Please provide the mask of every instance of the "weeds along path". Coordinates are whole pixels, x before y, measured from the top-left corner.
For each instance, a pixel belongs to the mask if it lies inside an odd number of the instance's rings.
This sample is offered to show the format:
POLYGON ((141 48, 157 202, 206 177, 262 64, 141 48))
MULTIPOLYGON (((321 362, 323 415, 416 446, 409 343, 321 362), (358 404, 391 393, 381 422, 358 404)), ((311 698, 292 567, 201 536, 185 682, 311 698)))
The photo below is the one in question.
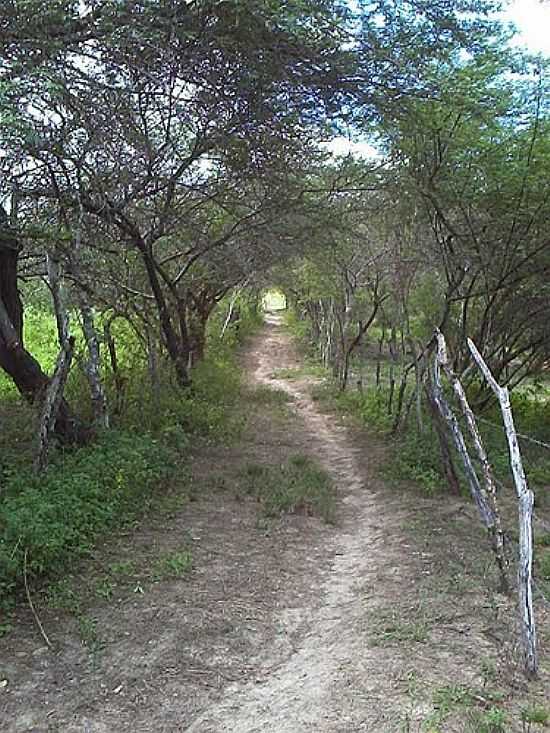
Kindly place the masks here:
MULTIPOLYGON (((113 537, 44 595, 34 588, 34 601, 54 649, 44 646, 28 607, 21 603, 11 633, 0 639, 0 732, 5 733, 136 733, 190 731, 213 733, 265 730, 298 732, 307 729, 343 731, 341 720, 357 721, 365 716, 365 684, 350 680, 347 669, 360 661, 360 679, 375 686, 382 665, 371 665, 356 653, 365 647, 366 627, 360 619, 361 596, 356 593, 355 583, 376 585, 379 566, 393 563, 387 549, 382 553, 383 530, 371 493, 358 474, 354 453, 343 429, 330 426, 330 419, 319 415, 307 394, 308 380, 289 383, 268 378, 272 371, 301 365, 289 338, 276 323, 270 323, 250 344, 243 357, 250 382, 244 407, 247 417, 244 435, 238 442, 226 445, 208 443, 197 450, 180 480, 162 498, 161 508, 136 526, 113 537), (243 474, 248 466, 281 466, 295 453, 318 457, 334 477, 341 502, 335 527, 299 513, 268 520, 262 516, 255 498, 243 491, 243 474), (295 399, 289 404, 276 392, 260 385, 289 390, 295 399), (189 551, 194 561, 191 571, 185 568, 189 551)), ((383 700, 387 693, 379 688, 375 694, 383 700)))

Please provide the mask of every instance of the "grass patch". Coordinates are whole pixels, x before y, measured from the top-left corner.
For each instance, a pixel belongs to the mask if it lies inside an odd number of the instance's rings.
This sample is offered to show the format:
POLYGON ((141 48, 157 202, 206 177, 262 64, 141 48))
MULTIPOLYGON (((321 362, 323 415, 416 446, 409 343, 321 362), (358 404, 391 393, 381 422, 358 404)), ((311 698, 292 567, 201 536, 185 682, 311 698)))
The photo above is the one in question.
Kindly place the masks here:
POLYGON ((383 476, 391 481, 414 481, 429 497, 446 490, 446 484, 441 472, 440 456, 438 450, 436 436, 428 429, 424 434, 420 435, 414 431, 406 434, 395 441, 389 458, 383 468, 383 476))
POLYGON ((109 567, 109 573, 115 577, 122 578, 127 578, 135 576, 137 571, 137 568, 134 562, 130 560, 125 561, 121 561, 113 563, 109 567))
POLYGON ((542 554, 538 556, 536 564, 537 568, 537 575, 546 581, 550 581, 550 551, 547 551, 542 554))
POLYGON ((266 406, 283 406, 294 400, 293 396, 284 390, 270 387, 271 386, 262 385, 248 391, 249 398, 256 404, 266 406))
POLYGON ((550 728, 550 708, 539 705, 531 705, 524 708, 521 713, 521 720, 526 733, 530 733, 533 728, 533 726, 546 728, 550 728))
POLYGON ((273 371, 270 376, 272 379, 287 380, 295 380, 307 378, 322 379, 327 378, 328 372, 323 366, 306 360, 304 364, 298 367, 290 368, 281 368, 273 371))
POLYGON ((497 707, 492 707, 486 711, 472 711, 468 714, 466 722, 466 733, 505 733, 508 729, 508 719, 505 711, 497 707))
POLYGON ((171 518, 177 515, 190 500, 191 488, 188 481, 186 481, 186 491, 174 491, 163 494, 155 495, 151 503, 151 511, 163 518, 171 518))
POLYGON ((62 579, 50 584, 47 590, 46 597, 46 602, 47 606, 53 609, 60 610, 77 616, 81 611, 81 601, 80 596, 76 593, 67 579, 62 579))
POLYGON ((84 615, 80 615, 78 618, 78 629, 83 644, 91 649, 95 649, 98 643, 98 639, 97 620, 91 617, 84 615))
POLYGON ((262 513, 268 517, 274 517, 284 513, 301 513, 320 516, 327 522, 335 522, 335 493, 333 484, 327 473, 312 459, 303 455, 294 455, 285 464, 278 466, 268 466, 260 464, 248 464, 242 472, 242 482, 245 493, 255 496, 261 505, 262 513))
POLYGON ((157 581, 176 577, 177 578, 181 577, 188 573, 192 567, 192 553, 186 549, 165 553, 157 559, 153 567, 153 571, 152 575, 153 579, 157 581))
POLYGON ((535 535, 534 542, 536 546, 543 547, 550 547, 550 533, 546 532, 541 534, 535 535))
POLYGON ((374 647, 396 645, 404 642, 425 643, 428 641, 430 627, 427 619, 421 609, 415 609, 407 614, 415 620, 405 620, 398 611, 392 610, 388 613, 382 612, 376 619, 377 627, 369 639, 370 645, 374 647))
POLYGON ((116 586, 112 579, 108 577, 103 577, 105 578, 100 579, 96 585, 94 591, 96 596, 104 600, 110 600, 113 596, 116 586))
POLYGON ((472 705, 474 701, 473 693, 467 686, 461 685, 448 685, 435 689, 432 700, 435 708, 442 714, 446 714, 458 707, 472 705))

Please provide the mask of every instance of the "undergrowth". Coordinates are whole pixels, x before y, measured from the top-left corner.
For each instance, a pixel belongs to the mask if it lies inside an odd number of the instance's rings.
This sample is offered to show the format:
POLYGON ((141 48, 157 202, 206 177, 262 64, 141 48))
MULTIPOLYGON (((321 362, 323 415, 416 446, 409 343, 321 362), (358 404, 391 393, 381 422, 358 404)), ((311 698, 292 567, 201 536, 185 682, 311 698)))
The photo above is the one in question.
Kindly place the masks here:
POLYGON ((90 552, 97 537, 111 527, 126 524, 144 512, 150 502, 153 490, 175 474, 176 458, 165 445, 150 436, 111 431, 96 444, 67 454, 58 454, 44 475, 37 476, 30 471, 17 473, 4 483, 3 500, 0 506, 0 593, 4 601, 12 599, 14 591, 22 584, 25 565, 29 578, 58 573, 71 561, 90 552))
MULTIPOLYGON (((191 445, 198 440, 232 441, 239 437, 246 418, 235 347, 262 322, 256 310, 242 305, 239 326, 233 324, 220 339, 225 310, 222 306, 210 323, 206 358, 192 371, 192 385, 184 391, 177 387, 169 365, 163 361, 159 366, 154 390, 141 345, 135 334, 122 319, 113 325, 119 359, 119 395, 115 393, 115 381, 108 365, 104 363, 104 375, 114 427, 87 446, 74 450, 52 447, 49 469, 38 477, 32 470, 36 439, 36 411, 21 403, 7 377, 0 377, 0 412, 3 429, 0 434, 0 609, 10 608, 23 584, 25 571, 29 582, 55 580, 76 559, 90 553, 98 539, 109 530, 114 530, 135 520, 147 510, 165 513, 164 496, 174 505, 174 498, 187 495, 184 465, 191 445), (177 491, 170 486, 177 483, 177 491)), ((53 365, 57 351, 54 320, 48 313, 30 310, 26 313, 26 344, 48 370, 53 365)), ((67 389, 67 397, 86 418, 89 405, 87 386, 77 357, 67 389)), ((183 555, 173 564, 172 571, 177 574, 188 561, 183 555)))
POLYGON ((296 455, 289 458, 285 464, 274 466, 268 466, 261 464, 248 464, 242 472, 242 485, 245 493, 254 496, 261 505, 262 513, 268 517, 275 517, 285 512, 321 516, 327 523, 335 522, 335 494, 333 485, 329 476, 317 463, 307 456, 296 455))
MULTIPOLYGON (((404 429, 392 438, 392 450, 385 469, 385 476, 395 480, 412 480, 429 495, 446 489, 445 478, 442 469, 437 436, 429 415, 423 413, 423 430, 419 429, 416 419, 411 415, 404 429)), ((389 436, 395 416, 388 411, 388 390, 384 387, 370 387, 361 391, 351 389, 341 392, 335 384, 328 382, 315 390, 314 397, 340 412, 354 416, 361 424, 389 436)), ((499 408, 495 407, 485 414, 478 426, 497 479, 504 484, 510 484, 510 463, 506 438, 502 426, 499 408)), ((536 496, 536 505, 540 508, 550 508, 550 450, 519 438, 527 479, 536 496)), ((521 394, 512 394, 511 399, 516 427, 519 432, 543 441, 550 441, 550 404, 531 400, 521 394)), ((464 493, 468 491, 461 463, 457 457, 456 466, 464 493)), ((468 443, 470 439, 465 424, 462 430, 468 443)), ((470 451, 475 463, 475 449, 470 451)))

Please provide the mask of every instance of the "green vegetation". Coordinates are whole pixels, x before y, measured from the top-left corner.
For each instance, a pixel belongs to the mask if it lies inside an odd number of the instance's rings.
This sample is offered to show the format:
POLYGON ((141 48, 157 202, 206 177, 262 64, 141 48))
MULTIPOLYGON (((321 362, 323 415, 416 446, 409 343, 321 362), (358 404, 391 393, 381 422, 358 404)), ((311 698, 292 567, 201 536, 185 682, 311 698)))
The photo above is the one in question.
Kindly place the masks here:
POLYGON ((424 722, 423 731, 445 731, 445 722, 452 717, 454 721, 462 721, 464 733, 505 733, 508 729, 508 716, 504 710, 495 705, 486 705, 495 697, 486 691, 479 693, 465 685, 446 685, 435 690, 432 697, 432 702, 435 712, 424 722), (486 706, 484 710, 475 709, 480 704, 486 706))
POLYGON ((192 555, 189 550, 184 549, 171 552, 167 552, 157 559, 153 568, 153 578, 156 580, 161 580, 173 577, 181 577, 190 571, 192 567, 192 555))
POLYGON ((268 466, 261 464, 248 464, 242 472, 242 483, 244 492, 255 497, 261 505, 262 513, 267 517, 275 517, 284 512, 295 513, 314 514, 320 516, 327 522, 335 522, 335 493, 330 477, 313 459, 303 455, 294 455, 285 464, 278 466, 268 466))
POLYGON ((541 727, 545 728, 550 727, 550 709, 540 705, 532 705, 523 709, 521 715, 521 719, 523 723, 524 730, 528 733, 530 733, 534 725, 536 730, 536 728, 541 727))
POLYGON ((390 646, 394 644, 400 644, 408 642, 419 643, 426 643, 429 638, 430 624, 422 609, 416 609, 410 614, 416 617, 412 620, 406 620, 398 612, 381 613, 379 617, 372 623, 375 627, 374 631, 370 639, 371 646, 390 646))
MULTIPOLYGON (((10 387, 4 382, 0 401, 10 399, 10 410, 3 419, 1 469, 2 495, 0 506, 0 596, 3 609, 10 607, 23 583, 24 571, 31 582, 49 578, 52 582, 48 603, 76 612, 74 593, 70 587, 53 581, 77 559, 90 553, 98 539, 107 531, 130 524, 152 510, 164 515, 172 514, 187 501, 191 489, 186 485, 185 456, 193 440, 231 441, 238 438, 246 416, 240 408, 241 386, 235 351, 240 339, 252 332, 260 321, 257 313, 244 307, 238 338, 231 329, 222 343, 219 338, 219 325, 223 312, 211 322, 208 356, 196 367, 192 386, 175 397, 169 369, 159 373, 159 389, 155 395, 144 391, 144 381, 149 379, 135 334, 124 328, 118 335, 120 366, 125 372, 125 397, 119 413, 113 417, 117 426, 101 434, 90 444, 77 449, 58 447, 52 452, 49 468, 39 476, 31 469, 35 445, 31 408, 15 403, 10 387)), ((27 337, 30 347, 41 353, 46 362, 55 358, 55 339, 43 340, 53 327, 50 316, 35 312, 27 325, 27 337)), ((191 562, 186 553, 159 561, 157 573, 161 577, 176 573, 191 562)), ((86 402, 85 384, 79 369, 74 369, 67 389, 75 400, 81 392, 86 402)), ((113 584, 109 578, 97 585, 96 594, 107 599, 112 594, 113 584)), ((112 380, 106 370, 109 402, 116 403, 112 380)), ((115 575, 125 572, 115 568, 111 571, 115 575)))
POLYGON ((286 368, 282 368, 274 371, 271 375, 272 379, 283 380, 296 380, 309 377, 316 378, 325 378, 327 375, 327 371, 321 366, 310 359, 306 358, 304 363, 298 367, 286 368))
POLYGON ((248 391, 249 398, 258 404, 278 407, 282 407, 293 401, 292 395, 281 389, 276 389, 268 385, 261 385, 248 391))
POLYGON ((95 541, 102 532, 123 522, 128 522, 140 515, 148 505, 152 492, 174 475, 176 462, 168 449, 151 436, 111 432, 108 437, 95 444, 72 453, 59 455, 44 475, 37 477, 30 472, 17 474, 5 482, 4 496, 0 509, 0 588, 5 599, 22 581, 26 557, 27 572, 33 577, 62 571, 70 560, 89 553, 95 541))
MULTIPOLYGON (((404 430, 399 431, 392 439, 393 447, 388 458, 385 474, 389 479, 400 481, 414 480, 427 494, 445 492, 446 486, 435 429, 424 405, 422 411, 422 430, 419 429, 416 414, 410 414, 404 430)), ((353 416, 363 425, 387 436, 394 426, 395 414, 388 409, 389 390, 386 386, 365 388, 361 391, 350 389, 342 392, 337 385, 329 381, 314 390, 314 397, 324 403, 330 408, 353 416)), ((507 445, 498 408, 494 407, 484 414, 484 420, 479 425, 485 445, 499 481, 510 483, 510 466, 507 445)), ((544 507, 550 503, 550 450, 520 439, 528 482, 535 491, 537 506, 544 507)), ((526 399, 524 395, 513 393, 511 397, 516 427, 519 432, 543 440, 550 435, 550 407, 535 400, 526 399)), ((364 374, 372 376, 377 366, 371 362, 363 364, 364 374)), ((546 540, 544 536, 537 540, 537 544, 546 545, 546 540)), ((462 486, 465 496, 468 491, 463 477, 462 486)), ((457 469, 462 477, 461 465, 457 463, 457 469)), ((406 398, 412 394, 407 390, 406 398)))
POLYGON ((474 733, 506 733, 507 729, 508 717, 502 709, 496 707, 492 707, 485 712, 477 711, 469 714, 467 721, 467 731, 474 733))

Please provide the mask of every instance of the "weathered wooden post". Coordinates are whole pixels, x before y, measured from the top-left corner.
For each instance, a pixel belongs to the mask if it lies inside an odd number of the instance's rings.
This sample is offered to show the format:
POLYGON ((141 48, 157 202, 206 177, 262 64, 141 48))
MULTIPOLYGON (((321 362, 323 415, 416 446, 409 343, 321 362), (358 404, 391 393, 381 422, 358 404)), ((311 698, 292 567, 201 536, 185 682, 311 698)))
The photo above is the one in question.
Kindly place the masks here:
POLYGON ((528 487, 524 471, 507 388, 498 384, 473 342, 468 338, 468 345, 475 361, 499 401, 508 445, 511 468, 518 500, 519 528, 518 600, 525 673, 530 678, 536 678, 538 668, 536 630, 532 596, 533 550, 533 534, 532 521, 534 501, 534 494, 528 487))
POLYGON ((490 466, 471 410, 460 382, 450 367, 445 340, 442 334, 437 329, 435 336, 437 349, 434 361, 434 383, 433 392, 435 403, 448 426, 456 448, 462 460, 471 494, 477 506, 482 521, 491 539, 493 550, 500 573, 500 585, 503 592, 509 589, 507 571, 508 565, 504 545, 503 536, 496 498, 495 484, 490 466), (457 395, 483 468, 484 485, 479 479, 471 459, 461 428, 457 419, 444 396, 440 373, 442 368, 457 395))

